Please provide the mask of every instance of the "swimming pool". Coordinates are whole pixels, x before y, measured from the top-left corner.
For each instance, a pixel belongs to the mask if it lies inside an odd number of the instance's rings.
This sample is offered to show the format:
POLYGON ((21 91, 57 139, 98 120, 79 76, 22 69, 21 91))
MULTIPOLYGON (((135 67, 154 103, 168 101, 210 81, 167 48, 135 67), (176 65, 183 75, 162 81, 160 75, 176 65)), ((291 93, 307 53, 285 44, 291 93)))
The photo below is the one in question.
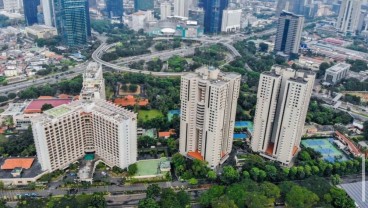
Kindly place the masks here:
POLYGON ((239 139, 243 140, 249 137, 248 136, 246 133, 236 133, 238 134, 233 134, 233 138, 235 139, 239 139))
POLYGON ((253 122, 249 121, 236 121, 235 124, 235 128, 246 128, 251 132, 253 132, 253 122))
POLYGON ((301 144, 305 147, 309 147, 322 154, 323 159, 324 159, 329 162, 341 161, 345 161, 349 158, 340 150, 334 146, 332 142, 333 142, 334 138, 312 138, 314 139, 310 139, 302 140, 301 144))

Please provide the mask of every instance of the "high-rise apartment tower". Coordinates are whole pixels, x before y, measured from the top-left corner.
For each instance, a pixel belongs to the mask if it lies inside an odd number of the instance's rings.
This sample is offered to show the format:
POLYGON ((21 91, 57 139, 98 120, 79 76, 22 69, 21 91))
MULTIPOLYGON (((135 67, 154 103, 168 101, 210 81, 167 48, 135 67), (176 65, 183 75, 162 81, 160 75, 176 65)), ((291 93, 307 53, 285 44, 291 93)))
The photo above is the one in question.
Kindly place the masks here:
POLYGON ((236 110, 239 93, 241 75, 234 73, 224 73, 217 69, 211 67, 209 68, 202 68, 193 73, 182 76, 181 81, 181 93, 180 91, 181 107, 180 138, 180 153, 189 157, 207 161, 210 168, 215 168, 226 160, 232 148, 234 126, 235 120, 236 110))
POLYGON ((288 165, 292 160, 293 156, 298 152, 306 116, 315 79, 315 74, 310 71, 298 71, 282 66, 273 66, 271 71, 262 73, 260 79, 257 96, 257 103, 254 122, 254 132, 251 144, 252 151, 258 152, 263 156, 269 159, 278 161, 284 165, 288 165))
POLYGON ((361 7, 362 1, 360 0, 343 0, 340 6, 340 9, 337 21, 336 27, 338 31, 344 34, 349 33, 355 34, 358 29, 359 18, 361 13, 361 7))

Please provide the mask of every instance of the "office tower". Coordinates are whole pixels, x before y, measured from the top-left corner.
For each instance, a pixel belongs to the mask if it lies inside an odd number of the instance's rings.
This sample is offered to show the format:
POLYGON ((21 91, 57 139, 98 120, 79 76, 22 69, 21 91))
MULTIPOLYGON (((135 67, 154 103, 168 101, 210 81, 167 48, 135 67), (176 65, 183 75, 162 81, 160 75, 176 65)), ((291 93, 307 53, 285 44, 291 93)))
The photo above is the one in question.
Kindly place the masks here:
POLYGON ((240 30, 241 18, 242 10, 240 9, 232 10, 234 9, 227 9, 223 11, 222 24, 221 31, 224 32, 234 32, 240 30))
POLYGON ((197 70, 195 73, 189 73, 181 77, 181 85, 180 96, 181 104, 180 141, 179 145, 180 153, 192 158, 207 161, 210 168, 215 168, 226 160, 232 148, 234 126, 237 103, 239 92, 241 75, 234 73, 223 73, 218 69, 205 67, 197 70))
POLYGON ((344 34, 349 33, 355 34, 358 28, 358 24, 361 11, 361 0, 343 0, 341 4, 339 13, 337 21, 336 27, 338 31, 344 34))
POLYGON ((136 31, 139 31, 140 29, 144 29, 146 28, 146 24, 154 19, 153 11, 151 10, 147 10, 149 11, 139 11, 135 13, 132 14, 132 29, 136 31))
POLYGON ((3 0, 4 8, 5 11, 15 13, 20 13, 20 12, 23 8, 23 1, 21 0, 3 0))
POLYGON ((134 0, 134 8, 136 12, 140 10, 142 11, 153 10, 154 10, 154 0, 134 0))
POLYGON ((276 12, 276 17, 280 15, 281 14, 283 10, 288 11, 294 10, 293 9, 293 1, 291 0, 279 0, 277 1, 276 12))
POLYGON ((58 1, 58 5, 54 4, 54 8, 55 24, 58 30, 58 33, 62 36, 63 40, 67 45, 72 46, 78 46, 86 44, 89 36, 91 35, 90 22, 88 3, 88 0, 55 0, 58 1))
POLYGON ((105 99, 106 99, 105 92, 105 85, 103 75, 102 66, 95 62, 90 62, 92 63, 89 63, 86 69, 83 74, 83 86, 80 95, 80 99, 83 100, 105 99))
POLYGON ((171 16, 171 4, 168 2, 164 2, 160 4, 160 16, 161 20, 166 20, 168 16, 171 16))
POLYGON ((38 23, 37 14, 38 16, 38 10, 37 8, 40 4, 40 0, 23 0, 24 10, 25 21, 28 26, 30 26, 34 24, 38 23))
MULTIPOLYGON (((124 169, 137 161, 137 115, 130 111, 115 105, 102 99, 96 98, 89 100, 80 99, 69 104, 61 105, 36 116, 31 119, 32 127, 38 159, 41 165, 42 170, 47 171, 52 171, 66 168, 71 163, 81 158, 87 153, 94 153, 110 167, 116 166, 124 169)), ((100 76, 101 68, 95 63, 89 65, 83 77, 85 82, 91 83, 94 78, 99 89, 104 88, 100 76), (94 74, 95 77, 85 76, 94 74)))
POLYGON ((211 34, 218 33, 221 31, 221 27, 223 11, 228 5, 228 0, 202 0, 203 7, 205 11, 205 20, 204 18, 205 23, 204 25, 205 29, 205 33, 209 33, 211 34))
POLYGON ((283 52, 285 54, 297 54, 299 49, 301 39, 301 35, 303 28, 304 21, 304 17, 301 15, 297 15, 293 13, 289 12, 283 11, 280 15, 278 22, 277 29, 275 44, 275 51, 279 52, 283 52))
POLYGON ((0 9, 4 9, 4 4, 3 0, 0 0, 0 9))
POLYGON ((106 9, 109 18, 120 18, 118 19, 122 20, 123 14, 123 0, 106 0, 106 9))
POLYGON ((189 7, 188 0, 174 0, 174 16, 188 17, 188 11, 189 7))
POLYGON ((251 147, 254 152, 258 152, 263 156, 269 159, 278 161, 284 165, 288 165, 296 154, 298 152, 307 112, 316 74, 310 71, 294 71, 293 69, 282 66, 274 66, 271 71, 262 73, 260 79, 257 96, 257 102, 254 123, 254 133, 251 142, 251 147))
POLYGON ((55 26, 54 21, 53 15, 53 11, 52 2, 49 0, 41 0, 42 9, 43 13, 44 20, 44 24, 48 26, 55 26))
POLYGON ((203 9, 204 8, 194 8, 189 10, 189 19, 192 20, 197 21, 198 25, 204 26, 204 19, 205 13, 203 9))

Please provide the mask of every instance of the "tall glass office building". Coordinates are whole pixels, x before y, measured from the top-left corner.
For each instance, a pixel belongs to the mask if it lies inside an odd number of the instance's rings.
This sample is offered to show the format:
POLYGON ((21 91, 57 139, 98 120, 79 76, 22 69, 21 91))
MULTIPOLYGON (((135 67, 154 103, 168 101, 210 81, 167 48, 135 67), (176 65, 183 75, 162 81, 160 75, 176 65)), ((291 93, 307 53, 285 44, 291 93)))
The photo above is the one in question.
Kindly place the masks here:
POLYGON ((123 15, 123 0, 106 0, 106 9, 109 18, 119 17, 121 20, 121 18, 123 15))
POLYGON ((204 24, 205 29, 205 33, 215 34, 220 32, 221 31, 221 27, 223 10, 227 8, 228 4, 228 0, 202 0, 202 5, 205 11, 204 24))
POLYGON ((37 8, 40 4, 40 0, 23 0, 24 12, 25 21, 28 26, 30 26, 34 24, 38 23, 38 17, 37 19, 38 12, 37 8))
POLYGON ((134 7, 135 11, 142 10, 142 11, 153 10, 154 8, 154 0, 134 0, 134 7))
POLYGON ((62 37, 66 45, 73 46, 77 46, 86 44, 89 36, 91 35, 90 22, 88 0, 56 0, 54 6, 56 25, 58 32, 62 37))

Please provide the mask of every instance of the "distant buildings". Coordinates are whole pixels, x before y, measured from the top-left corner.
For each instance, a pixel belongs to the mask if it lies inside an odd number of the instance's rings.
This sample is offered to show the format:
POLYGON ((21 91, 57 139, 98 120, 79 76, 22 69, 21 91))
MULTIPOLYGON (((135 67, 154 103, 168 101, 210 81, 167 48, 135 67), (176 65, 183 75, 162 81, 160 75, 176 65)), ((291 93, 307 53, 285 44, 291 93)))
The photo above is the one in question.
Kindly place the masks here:
POLYGON ((43 9, 44 24, 48 26, 55 26, 54 18, 53 14, 53 10, 52 3, 50 0, 41 0, 42 9, 43 9))
POLYGON ((89 36, 91 35, 90 20, 89 15, 88 0, 59 0, 60 5, 54 8, 58 10, 56 13, 56 25, 58 32, 62 36, 63 40, 67 45, 72 46, 78 46, 86 44, 89 36))
POLYGON ((223 11, 228 5, 228 0, 203 0, 202 2, 205 13, 204 22, 204 32, 206 33, 213 34, 220 33, 221 29, 221 25, 222 21, 223 11))
POLYGON ((288 55, 295 54, 297 54, 299 50, 301 38, 301 34, 303 29, 304 21, 304 17, 300 15, 296 15, 296 14, 285 11, 283 11, 280 15, 278 22, 277 29, 275 44, 275 51, 277 52, 281 52, 288 55))
POLYGON ((20 12, 23 8, 23 1, 21 0, 3 0, 4 8, 5 11, 15 13, 20 13, 20 12))
POLYGON ((106 9, 109 18, 116 18, 122 21, 123 13, 123 0, 106 0, 106 9))
POLYGON ((242 10, 240 9, 235 10, 227 9, 223 11, 222 24, 221 31, 224 32, 234 32, 240 30, 241 24, 241 18, 242 10))
POLYGON ((329 83, 331 84, 335 84, 345 78, 348 74, 351 65, 346 63, 339 63, 327 69, 325 73, 324 81, 329 83))
POLYGON ((57 36, 57 32, 56 28, 44 25, 34 25, 32 26, 26 27, 25 30, 27 37, 31 38, 32 39, 37 39, 41 38, 46 39, 51 38, 55 36, 57 36))
POLYGON ((239 92, 241 75, 234 73, 223 73, 218 70, 211 67, 198 69, 196 73, 192 73, 182 76, 181 81, 181 87, 180 98, 181 102, 180 133, 180 153, 191 158, 208 161, 208 167, 215 168, 226 160, 232 148, 234 126, 237 103, 239 92))
POLYGON ((38 17, 37 19, 38 12, 38 8, 40 5, 40 0, 23 0, 24 9, 24 13, 25 19, 27 25, 30 26, 34 24, 38 23, 38 17))
POLYGON ((142 11, 153 10, 154 10, 154 0, 134 0, 134 9, 136 12, 140 10, 142 11))
POLYGON ((190 9, 189 12, 189 19, 192 20, 197 21, 198 25, 204 26, 204 22, 205 12, 203 9, 204 8, 193 8, 195 9, 190 9))
POLYGON ((361 7, 362 1, 360 0, 343 0, 341 4, 339 13, 337 21, 336 27, 338 31, 344 34, 348 33, 355 34, 358 29, 359 18, 361 14, 361 7))
POLYGON ((188 14, 189 4, 188 0, 174 0, 174 16, 188 17, 188 14))
POLYGON ((164 2, 160 4, 160 13, 161 17, 160 15, 161 19, 160 17, 161 20, 166 20, 168 16, 171 16, 171 4, 168 2, 164 2))
POLYGON ((251 144, 252 150, 271 160, 275 160, 285 165, 290 163, 294 155, 298 152, 306 116, 311 95, 315 78, 315 73, 308 71, 298 71, 282 66, 274 66, 270 72, 264 72, 261 74, 257 96, 257 103, 254 124, 254 132, 251 144))
POLYGON ((141 29, 145 29, 146 24, 154 19, 153 11, 149 10, 147 11, 139 11, 135 13, 132 14, 132 29, 136 31, 138 31, 141 29))
POLYGON ((95 62, 90 62, 92 63, 89 63, 83 75, 83 86, 80 95, 79 99, 84 100, 105 99, 106 99, 105 92, 105 86, 102 69, 102 66, 95 62))

